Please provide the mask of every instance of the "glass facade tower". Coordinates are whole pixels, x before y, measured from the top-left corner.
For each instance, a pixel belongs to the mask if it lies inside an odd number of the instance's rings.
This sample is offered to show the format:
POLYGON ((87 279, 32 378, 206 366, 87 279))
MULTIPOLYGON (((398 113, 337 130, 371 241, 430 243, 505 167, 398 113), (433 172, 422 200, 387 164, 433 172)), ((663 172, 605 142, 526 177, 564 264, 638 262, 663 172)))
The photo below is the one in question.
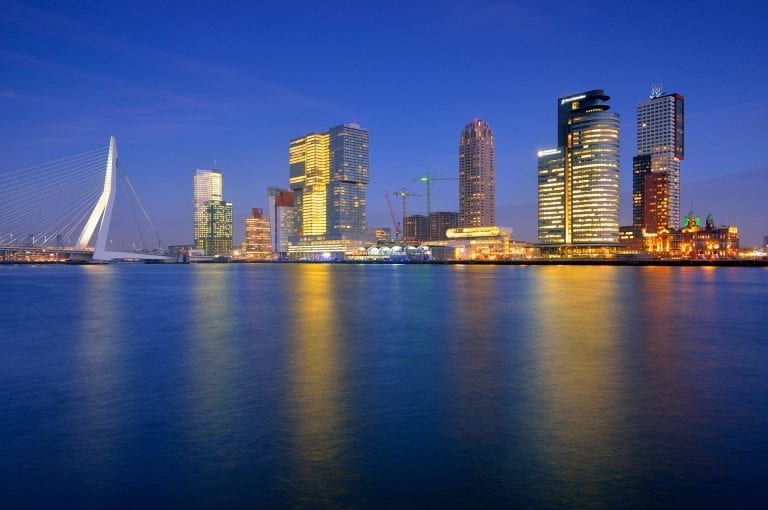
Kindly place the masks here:
POLYGON ((601 90, 593 90, 558 99, 558 147, 538 152, 538 187, 539 243, 544 244, 576 244, 602 245, 618 243, 619 231, 619 115, 609 111, 608 96, 601 90))
POLYGON ((233 207, 232 203, 218 200, 210 200, 204 204, 205 217, 206 219, 202 239, 202 246, 198 247, 205 250, 205 254, 209 256, 229 255, 232 251, 233 229, 233 207))
POLYGON ((560 244, 565 242, 565 194, 564 161, 562 149, 556 148, 538 152, 538 238, 540 243, 547 244, 560 244))
POLYGON ((217 169, 206 170, 202 169, 196 169, 193 180, 193 212, 194 216, 193 231, 193 236, 196 248, 200 249, 204 249, 205 239, 208 235, 208 223, 209 219, 206 207, 206 203, 210 201, 222 201, 223 181, 221 170, 217 169))
POLYGON ((356 236, 367 236, 366 207, 366 186, 369 180, 369 131, 353 124, 334 127, 329 130, 330 170, 331 174, 328 188, 327 211, 328 233, 333 236, 351 235, 356 236))
POLYGON ((334 257, 343 257, 345 253, 355 250, 374 239, 367 227, 366 214, 366 187, 369 180, 369 131, 355 124, 346 124, 334 127, 323 133, 314 133, 292 140, 289 147, 290 187, 294 194, 294 234, 289 244, 289 255, 313 257, 315 253, 326 253, 334 257))
POLYGON ((290 188, 294 193, 294 212, 295 231, 298 236, 321 235, 326 233, 326 204, 327 188, 330 178, 329 133, 312 133, 293 140, 289 144, 290 188))

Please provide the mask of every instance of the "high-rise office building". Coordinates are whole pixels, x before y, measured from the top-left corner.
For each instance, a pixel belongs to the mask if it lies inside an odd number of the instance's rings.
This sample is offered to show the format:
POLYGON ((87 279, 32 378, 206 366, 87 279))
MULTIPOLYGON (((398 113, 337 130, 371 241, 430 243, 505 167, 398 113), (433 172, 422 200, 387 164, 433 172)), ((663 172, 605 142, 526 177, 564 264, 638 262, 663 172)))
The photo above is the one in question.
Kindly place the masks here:
POLYGON ((564 171, 565 161, 563 148, 554 148, 546 150, 539 151, 538 156, 538 241, 543 244, 552 245, 565 243, 565 175, 564 171))
POLYGON ((270 235, 270 228, 269 217, 264 213, 263 209, 257 208, 252 208, 251 212, 251 216, 245 219, 245 254, 247 258, 258 260, 266 260, 271 258, 272 249, 270 235))
POLYGON ((312 133, 292 140, 289 145, 290 189, 294 192, 295 230, 298 236, 321 235, 327 233, 326 212, 327 186, 330 180, 330 168, 329 137, 328 133, 312 133))
POLYGON ((669 172, 659 172, 657 173, 649 173, 644 176, 643 189, 643 223, 646 227, 647 232, 658 232, 662 230, 668 229, 669 221, 669 172))
POLYGON ((459 214, 458 221, 460 227, 470 227, 495 225, 495 145, 492 131, 487 123, 476 118, 465 126, 460 136, 459 149, 459 214))
POLYGON ((655 233, 669 229, 670 202, 669 197, 669 172, 665 171, 657 172, 652 172, 652 156, 648 154, 633 157, 633 229, 639 234, 644 228, 649 233, 655 233))
POLYGON ((338 237, 345 236, 367 236, 366 209, 366 186, 369 180, 369 131, 353 124, 348 124, 329 129, 330 171, 330 183, 328 188, 327 211, 327 230, 330 235, 338 237))
POLYGON ((642 223, 645 208, 643 184, 646 174, 667 173, 666 199, 668 213, 665 228, 678 228, 680 223, 680 161, 684 159, 684 97, 679 93, 663 94, 660 86, 654 86, 649 100, 639 103, 637 107, 637 154, 633 161, 633 227, 654 229, 656 225, 646 225, 642 223))
POLYGON ((287 257, 289 249, 289 238, 295 235, 294 206, 294 193, 286 189, 275 187, 268 187, 268 213, 271 232, 270 236, 273 254, 273 257, 280 259, 287 257))
POLYGON ((454 212, 446 212, 438 211, 436 212, 430 212, 428 219, 428 231, 427 240, 432 241, 447 240, 446 232, 449 229, 458 228, 458 213, 454 212))
POLYGON ((207 256, 219 256, 228 255, 232 252, 233 229, 233 206, 231 202, 216 200, 210 200, 203 205, 205 217, 201 239, 201 245, 196 247, 203 249, 207 256))
POLYGON ((403 228, 403 241, 408 242, 421 242, 427 240, 429 231, 428 228, 428 217, 423 215, 411 215, 405 217, 403 228))
POLYGON ((618 241, 619 231, 619 115, 609 111, 608 96, 601 90, 593 90, 558 99, 558 144, 556 148, 538 151, 538 192, 539 244, 549 244, 612 245, 618 241))
POLYGON ((290 175, 290 187, 294 194, 295 233, 288 252, 296 254, 329 253, 336 257, 375 241, 373 234, 368 230, 366 220, 366 188, 369 178, 369 131, 355 124, 347 124, 331 128, 326 133, 312 133, 291 141, 289 149, 290 175))
POLYGON ((203 170, 205 169, 196 169, 193 180, 193 191, 194 233, 193 235, 195 247, 199 249, 204 249, 204 240, 208 235, 208 227, 209 217, 206 207, 206 203, 212 200, 217 201, 222 201, 223 185, 222 171, 218 169, 203 170))

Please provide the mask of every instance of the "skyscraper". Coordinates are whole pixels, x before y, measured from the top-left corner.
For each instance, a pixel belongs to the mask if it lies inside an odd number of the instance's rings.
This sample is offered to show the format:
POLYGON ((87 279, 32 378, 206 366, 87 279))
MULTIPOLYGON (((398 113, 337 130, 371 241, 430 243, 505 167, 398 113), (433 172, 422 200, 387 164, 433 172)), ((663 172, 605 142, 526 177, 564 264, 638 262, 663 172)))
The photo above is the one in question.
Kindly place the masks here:
POLYGON ((538 197, 539 243, 554 245, 562 244, 603 245, 617 243, 619 233, 619 115, 609 111, 608 98, 602 90, 593 90, 558 99, 558 144, 556 148, 538 151, 538 197))
POLYGON ((268 215, 265 215, 263 210, 259 208, 252 208, 251 216, 245 219, 245 252, 247 258, 258 260, 265 260, 270 258, 272 251, 270 235, 270 225, 268 215))
POLYGON ((212 256, 228 255, 232 252, 233 229, 233 206, 231 202, 216 200, 210 200, 203 205, 206 219, 204 225, 201 240, 201 245, 197 247, 205 250, 205 255, 212 256))
POLYGON ((291 141, 289 147, 290 187, 294 194, 295 237, 289 248, 290 253, 330 253, 337 257, 366 243, 374 243, 374 236, 369 232, 366 222, 366 188, 369 178, 369 131, 354 123, 334 127, 323 133, 312 133, 291 141))
POLYGON ((199 249, 204 249, 204 240, 208 235, 208 227, 209 217, 206 207, 206 203, 212 200, 217 201, 222 201, 223 185, 223 180, 221 170, 217 169, 206 170, 202 169, 196 169, 193 180, 193 185, 194 239, 195 247, 199 249))
POLYGON ((460 227, 470 227, 495 225, 495 145, 492 131, 487 123, 476 118, 465 126, 460 136, 459 149, 459 217, 458 221, 460 227))
POLYGON ((666 191, 661 204, 666 203, 667 215, 665 228, 678 228, 680 224, 680 161, 684 159, 684 97, 679 93, 663 94, 660 86, 654 86, 649 100, 639 103, 637 107, 637 154, 633 161, 633 227, 656 228, 656 225, 646 225, 642 223, 645 208, 643 183, 645 174, 666 174, 666 191))
POLYGON ((366 210, 366 186, 369 180, 369 131, 354 124, 348 124, 329 129, 330 171, 330 184, 328 189, 327 212, 328 233, 337 236, 347 235, 362 236, 367 235, 366 210))
POLYGON ((670 175, 668 171, 652 172, 652 155, 642 155, 633 157, 633 228, 639 234, 644 228, 649 233, 657 233, 670 228, 670 195, 669 191, 670 175))
POLYGON ((271 232, 271 241, 273 256, 278 259, 287 257, 289 249, 289 238, 294 235, 294 193, 286 189, 275 187, 268 187, 268 213, 271 232))
POLYGON ((330 179, 329 133, 311 133, 291 141, 289 146, 290 188, 294 193, 295 231, 298 236, 321 235, 327 233, 326 214, 327 185, 330 179))

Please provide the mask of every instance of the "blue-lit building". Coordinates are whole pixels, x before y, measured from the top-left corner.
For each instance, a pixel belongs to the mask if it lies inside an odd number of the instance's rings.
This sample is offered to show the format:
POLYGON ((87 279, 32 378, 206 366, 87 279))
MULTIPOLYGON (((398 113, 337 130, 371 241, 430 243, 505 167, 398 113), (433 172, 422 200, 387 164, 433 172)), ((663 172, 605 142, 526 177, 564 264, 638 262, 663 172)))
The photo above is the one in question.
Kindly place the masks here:
POLYGON ((349 237, 368 237, 366 214, 366 186, 369 181, 369 131, 354 124, 348 124, 329 129, 330 173, 330 182, 328 186, 327 207, 327 231, 330 236, 349 237))

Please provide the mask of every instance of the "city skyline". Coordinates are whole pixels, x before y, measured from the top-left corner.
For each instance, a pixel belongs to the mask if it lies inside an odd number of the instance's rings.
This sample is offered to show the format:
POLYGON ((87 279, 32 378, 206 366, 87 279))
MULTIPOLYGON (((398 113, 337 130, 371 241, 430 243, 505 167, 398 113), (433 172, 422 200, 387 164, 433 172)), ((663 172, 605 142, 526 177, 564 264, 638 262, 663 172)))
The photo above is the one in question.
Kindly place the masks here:
MULTIPOLYGON (((284 185, 286 142, 297 135, 344 122, 356 122, 372 130, 371 176, 367 196, 368 226, 391 228, 382 192, 406 186, 424 194, 410 179, 428 172, 442 176, 456 175, 456 133, 473 118, 483 118, 493 127, 496 145, 497 223, 514 229, 514 237, 536 241, 536 153, 551 141, 552 99, 577 90, 605 89, 612 97, 612 110, 622 115, 620 225, 632 224, 632 157, 636 154, 634 117, 637 103, 647 99, 652 82, 686 96, 686 159, 681 174, 681 213, 694 209, 740 228, 744 245, 759 245, 768 228, 764 200, 768 171, 760 146, 766 132, 766 75, 759 57, 768 45, 758 20, 765 18, 766 6, 744 3, 727 10, 670 3, 662 17, 642 6, 593 5, 575 11, 562 2, 543 7, 527 3, 467 3, 462 6, 424 3, 403 9, 367 6, 331 16, 332 7, 296 17, 275 5, 221 10, 200 5, 185 12, 185 28, 158 29, 157 23, 176 10, 159 6, 135 12, 111 5, 82 9, 14 2, 5 9, 0 55, 6 72, 0 82, 0 110, 8 121, 0 133, 1 171, 12 170, 97 146, 112 133, 120 139, 125 164, 167 244, 190 242, 192 230, 188 215, 188 193, 178 192, 192 169, 217 163, 227 176, 236 225, 241 225, 252 207, 267 208, 263 190, 270 185, 284 185), (599 12, 610 33, 584 31, 585 47, 600 48, 602 59, 561 59, 556 79, 540 78, 564 49, 556 36, 564 26, 582 22, 599 12), (289 56, 312 47, 331 57, 291 69, 289 56), (338 30, 351 23, 366 23, 351 46, 336 45, 338 30), (284 28, 290 18, 294 28, 323 26, 315 39, 287 38, 284 28), (188 36, 208 28, 221 34, 214 47, 188 36), (339 79, 346 52, 357 62, 358 68, 339 79), (711 51, 700 51, 700 32, 717 44, 711 51), (458 73, 455 63, 483 70, 479 75, 458 73), (483 52, 472 51, 477 30, 483 30, 483 52), (108 16, 117 29, 108 31, 99 25, 108 16), (657 58, 673 47, 679 59, 657 58)), ((457 183, 443 182, 432 189, 433 210, 457 210, 457 183)), ((409 200, 409 213, 425 213, 424 198, 409 200)), ((243 239, 242 229, 235 228, 235 242, 243 239)))

